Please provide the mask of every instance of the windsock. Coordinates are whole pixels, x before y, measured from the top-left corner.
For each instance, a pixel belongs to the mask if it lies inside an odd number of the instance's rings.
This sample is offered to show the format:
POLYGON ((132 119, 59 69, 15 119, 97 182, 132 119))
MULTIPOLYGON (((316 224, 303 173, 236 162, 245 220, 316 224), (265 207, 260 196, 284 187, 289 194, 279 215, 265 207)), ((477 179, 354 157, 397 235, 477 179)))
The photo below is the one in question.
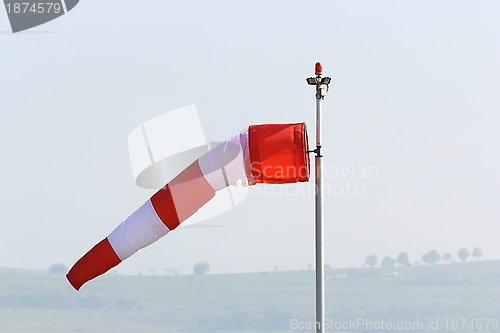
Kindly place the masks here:
POLYGON ((97 244, 74 264, 66 276, 71 285, 77 290, 85 283, 103 274, 141 249, 153 243, 176 228, 215 196, 216 192, 230 185, 237 186, 250 186, 258 183, 279 184, 302 182, 308 181, 310 172, 307 139, 306 123, 293 123, 291 124, 274 124, 252 125, 209 151, 194 162, 163 187, 126 219, 104 239, 97 244))

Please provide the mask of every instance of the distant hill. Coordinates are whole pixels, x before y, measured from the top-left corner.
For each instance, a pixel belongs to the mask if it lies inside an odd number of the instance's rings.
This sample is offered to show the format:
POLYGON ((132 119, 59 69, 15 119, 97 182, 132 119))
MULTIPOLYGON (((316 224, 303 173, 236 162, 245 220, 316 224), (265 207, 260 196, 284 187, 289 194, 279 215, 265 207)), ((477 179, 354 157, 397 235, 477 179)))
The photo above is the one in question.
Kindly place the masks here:
POLYGON ((492 261, 472 261, 464 263, 456 263, 403 267, 397 266, 386 268, 338 269, 326 272, 326 279, 349 279, 358 281, 369 280, 373 282, 391 278, 397 279, 398 283, 407 284, 438 284, 442 285, 451 284, 475 284, 480 283, 484 284, 495 283, 500 283, 500 260, 492 261))
MULTIPOLYGON (((270 272, 239 274, 172 276, 128 276, 107 274, 84 285, 79 293, 74 291, 62 275, 49 274, 42 271, 0 269, 0 332, 233 332, 292 332, 293 324, 298 328, 314 321, 314 297, 315 271, 270 272)), ((495 319, 497 325, 500 318, 500 261, 481 261, 429 266, 327 270, 326 275, 326 318, 339 325, 360 319, 372 323, 421 323, 424 328, 432 322, 439 324, 439 329, 386 330, 394 332, 476 332, 478 327, 465 327, 459 330, 451 330, 455 319, 495 319)), ((368 326, 342 332, 374 332, 368 326)), ((482 328, 481 332, 493 332, 494 321, 489 321, 489 329, 482 328)), ((299 332, 313 332, 302 328, 299 332)))
POLYGON ((43 273, 47 273, 47 270, 33 269, 14 268, 4 268, 0 267, 0 273, 8 272, 19 273, 39 274, 43 273))

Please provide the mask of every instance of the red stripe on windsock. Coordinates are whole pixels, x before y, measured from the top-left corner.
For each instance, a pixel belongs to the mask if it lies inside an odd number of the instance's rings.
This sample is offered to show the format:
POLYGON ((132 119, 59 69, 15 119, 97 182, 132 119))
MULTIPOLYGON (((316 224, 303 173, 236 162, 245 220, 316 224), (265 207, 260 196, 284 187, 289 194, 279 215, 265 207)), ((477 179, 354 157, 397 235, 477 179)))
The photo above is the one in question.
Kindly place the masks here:
POLYGON ((93 279, 119 264, 121 261, 112 248, 107 238, 106 238, 97 244, 80 259, 75 264, 71 269, 66 276, 71 285, 78 291, 82 285, 88 281, 93 279))
POLYGON ((198 161, 195 161, 170 182, 151 197, 151 202, 156 212, 164 224, 172 231, 182 222, 192 215, 215 196, 215 191, 210 185, 204 177, 199 166, 198 161))
POLYGON ((307 133, 305 123, 295 123, 291 124, 277 124, 255 125, 249 126, 248 134, 249 136, 249 149, 252 175, 256 183, 281 184, 300 182, 307 182, 310 174, 309 165, 309 158, 307 144, 307 133))
POLYGON ((172 197, 170 189, 168 183, 151 197, 151 202, 155 210, 159 217, 169 230, 174 230, 180 223, 175 207, 172 197))

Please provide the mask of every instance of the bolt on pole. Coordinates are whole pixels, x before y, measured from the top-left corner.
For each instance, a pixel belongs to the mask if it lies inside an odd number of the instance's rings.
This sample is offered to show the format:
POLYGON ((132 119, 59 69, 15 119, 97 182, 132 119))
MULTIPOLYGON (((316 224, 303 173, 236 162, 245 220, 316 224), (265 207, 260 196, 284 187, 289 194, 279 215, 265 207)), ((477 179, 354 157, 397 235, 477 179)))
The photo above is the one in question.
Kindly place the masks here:
POLYGON ((315 153, 315 245, 316 267, 316 333, 324 333, 325 306, 324 299, 324 265, 323 236, 323 181, 323 155, 321 154, 322 142, 322 124, 321 113, 322 115, 321 103, 327 93, 331 78, 327 77, 322 77, 322 65, 318 62, 315 66, 315 77, 306 78, 307 84, 316 86, 316 149, 311 151, 315 153))

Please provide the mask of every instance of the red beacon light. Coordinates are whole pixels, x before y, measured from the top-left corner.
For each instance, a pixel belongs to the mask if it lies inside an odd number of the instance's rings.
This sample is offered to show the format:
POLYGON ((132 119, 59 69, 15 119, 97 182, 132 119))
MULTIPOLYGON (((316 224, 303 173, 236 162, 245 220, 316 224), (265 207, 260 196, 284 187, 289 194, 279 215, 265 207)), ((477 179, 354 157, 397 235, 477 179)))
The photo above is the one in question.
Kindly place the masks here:
POLYGON ((317 62, 315 65, 315 75, 322 75, 322 66, 320 62, 317 62))
POLYGON ((315 73, 316 77, 312 77, 306 78, 308 85, 316 85, 319 89, 319 86, 324 85, 329 85, 331 81, 331 77, 321 77, 322 73, 322 66, 320 62, 315 63, 315 73))

